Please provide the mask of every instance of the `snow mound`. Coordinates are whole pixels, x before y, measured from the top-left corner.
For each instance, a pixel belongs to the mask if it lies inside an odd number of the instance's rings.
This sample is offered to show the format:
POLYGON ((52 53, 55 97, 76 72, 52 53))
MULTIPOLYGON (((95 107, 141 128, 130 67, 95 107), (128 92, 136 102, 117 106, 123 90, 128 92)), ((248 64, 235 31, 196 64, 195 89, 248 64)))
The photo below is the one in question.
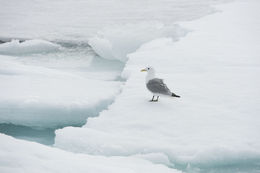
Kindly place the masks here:
MULTIPOLYGON (((250 1, 233 2, 219 7, 223 12, 208 16, 193 22, 183 23, 182 26, 194 30, 178 42, 174 42, 169 38, 159 38, 143 45, 135 52, 129 55, 123 75, 128 78, 122 92, 108 110, 101 112, 100 117, 90 118, 84 128, 77 128, 69 127, 56 131, 55 146, 70 151, 87 153, 97 155, 113 156, 117 155, 128 156, 140 154, 162 153, 168 157, 170 162, 177 168, 192 172, 221 172, 227 168, 234 172, 259 172, 260 152, 259 126, 260 122, 259 113, 260 95, 259 90, 260 86, 259 69, 260 39, 255 35, 259 35, 259 20, 256 16, 260 2, 256 0, 250 1), (148 65, 153 65, 158 72, 158 76, 164 78, 167 86, 182 97, 180 99, 168 98, 162 98, 156 103, 148 102, 152 95, 145 89, 144 77, 140 70, 148 65)), ((168 159, 163 159, 166 165, 168 159)))
POLYGON ((137 24, 130 24, 117 26, 113 26, 105 29, 99 32, 96 36, 89 39, 89 44, 95 51, 98 54, 102 57, 111 60, 118 60, 123 62, 127 62, 127 54, 135 51, 143 44, 154 39, 162 37, 171 37, 175 39, 179 38, 181 36, 185 35, 186 32, 182 29, 182 30, 176 25, 170 26, 166 26, 160 23, 139 23, 137 24))
POLYGON ((23 42, 21 42, 18 40, 12 40, 12 41, 1 44, 0 45, 0 54, 10 55, 27 54, 38 53, 47 52, 51 52, 59 50, 60 46, 56 44, 52 43, 48 41, 35 39, 33 40, 27 40, 23 42))
POLYGON ((6 135, 0 134, 0 141, 1 139, 0 148, 1 148, 0 153, 1 156, 0 161, 0 167, 1 173, 13 173, 17 172, 36 173, 34 172, 45 173, 59 172, 70 173, 72 172, 83 173, 89 172, 94 173, 142 173, 146 172, 153 173, 180 173, 182 172, 172 169, 168 168, 162 165, 156 165, 142 159, 135 158, 133 157, 129 158, 123 157, 110 157, 94 156, 83 154, 76 154, 68 152, 55 148, 45 146, 37 143, 24 141, 15 139, 6 135))

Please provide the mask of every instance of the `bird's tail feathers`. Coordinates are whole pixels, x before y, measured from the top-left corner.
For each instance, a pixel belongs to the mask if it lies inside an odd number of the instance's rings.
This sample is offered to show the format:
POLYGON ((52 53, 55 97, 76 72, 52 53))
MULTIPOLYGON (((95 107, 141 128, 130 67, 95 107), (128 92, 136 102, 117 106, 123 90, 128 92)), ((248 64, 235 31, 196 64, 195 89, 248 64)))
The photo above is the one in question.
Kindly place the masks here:
POLYGON ((173 93, 172 94, 171 96, 174 97, 178 97, 179 99, 180 96, 173 93))

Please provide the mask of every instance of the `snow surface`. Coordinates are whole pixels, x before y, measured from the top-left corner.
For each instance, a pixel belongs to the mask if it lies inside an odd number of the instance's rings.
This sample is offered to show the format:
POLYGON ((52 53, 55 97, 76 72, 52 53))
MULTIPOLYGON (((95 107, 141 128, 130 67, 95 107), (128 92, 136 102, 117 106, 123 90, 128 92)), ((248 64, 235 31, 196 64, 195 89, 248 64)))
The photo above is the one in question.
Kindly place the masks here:
POLYGON ((146 172, 153 173, 180 173, 182 172, 172 169, 168 168, 165 166, 157 164, 153 164, 150 162, 145 160, 132 157, 114 157, 94 156, 83 154, 76 154, 58 149, 45 146, 37 143, 19 140, 13 138, 2 134, 0 134, 0 140, 5 142, 0 142, 0 156, 0 167, 1 173, 33 173, 37 172, 42 173, 57 172, 72 173, 70 172, 84 173, 88 172, 89 173, 97 172, 98 173, 142 173, 146 172))
POLYGON ((96 155, 117 156, 123 156, 155 154, 166 157, 163 164, 189 172, 202 171, 211 171, 220 172, 226 170, 245 172, 259 172, 260 155, 259 114, 260 95, 259 91, 260 83, 258 75, 260 71, 259 64, 260 45, 259 32, 260 21, 257 14, 260 2, 256 0, 234 2, 217 7, 221 12, 208 16, 195 21, 182 23, 182 27, 193 31, 176 43, 170 38, 159 38, 142 45, 136 52, 127 55, 128 59, 122 75, 127 80, 120 94, 108 110, 101 112, 100 116, 88 119, 88 123, 82 128, 68 127, 56 131, 55 146, 70 151, 96 155), (181 99, 161 98, 158 103, 147 102, 151 97, 144 84, 144 75, 139 70, 149 65, 155 66, 159 77, 165 78, 168 85, 176 94, 181 95, 181 99))

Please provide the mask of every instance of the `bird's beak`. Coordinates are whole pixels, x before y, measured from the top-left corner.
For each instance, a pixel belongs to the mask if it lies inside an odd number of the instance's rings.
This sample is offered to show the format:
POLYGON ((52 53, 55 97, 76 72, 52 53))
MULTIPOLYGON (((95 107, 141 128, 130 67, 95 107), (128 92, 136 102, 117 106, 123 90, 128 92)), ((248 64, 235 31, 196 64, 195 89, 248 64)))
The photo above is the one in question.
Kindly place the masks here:
POLYGON ((143 72, 148 71, 146 69, 142 69, 141 72, 143 72))

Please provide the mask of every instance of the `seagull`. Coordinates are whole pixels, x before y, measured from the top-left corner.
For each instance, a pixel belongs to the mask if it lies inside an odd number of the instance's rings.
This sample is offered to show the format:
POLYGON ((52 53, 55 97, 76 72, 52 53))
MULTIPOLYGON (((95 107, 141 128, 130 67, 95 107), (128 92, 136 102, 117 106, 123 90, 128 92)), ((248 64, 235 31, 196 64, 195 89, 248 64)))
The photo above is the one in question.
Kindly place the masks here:
POLYGON ((164 84, 163 79, 157 78, 155 78, 155 72, 154 68, 150 67, 146 67, 146 68, 141 70, 141 72, 147 72, 146 79, 146 86, 149 91, 152 92, 153 96, 151 100, 149 101, 153 102, 157 102, 159 97, 160 96, 164 95, 167 96, 176 97, 180 97, 180 96, 175 94, 169 90, 165 83, 164 84), (154 98, 156 95, 157 99, 155 101, 154 98))

